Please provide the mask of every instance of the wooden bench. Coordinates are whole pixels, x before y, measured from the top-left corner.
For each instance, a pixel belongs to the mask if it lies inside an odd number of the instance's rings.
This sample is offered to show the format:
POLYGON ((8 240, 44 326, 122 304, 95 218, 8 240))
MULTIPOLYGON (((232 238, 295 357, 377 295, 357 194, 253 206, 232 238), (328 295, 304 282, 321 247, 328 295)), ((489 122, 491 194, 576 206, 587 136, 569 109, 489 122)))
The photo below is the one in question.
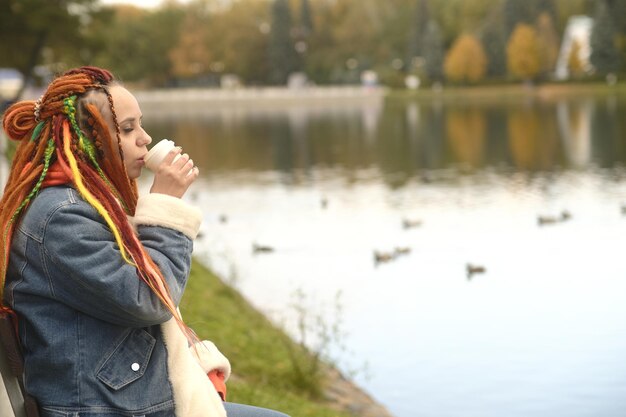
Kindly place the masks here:
POLYGON ((23 360, 19 340, 16 332, 17 324, 15 316, 7 311, 0 309, 0 373, 2 377, 2 381, 5 392, 0 394, 0 414, 4 417, 7 412, 10 413, 5 417, 39 417, 38 407, 35 400, 24 390, 23 375, 23 360))

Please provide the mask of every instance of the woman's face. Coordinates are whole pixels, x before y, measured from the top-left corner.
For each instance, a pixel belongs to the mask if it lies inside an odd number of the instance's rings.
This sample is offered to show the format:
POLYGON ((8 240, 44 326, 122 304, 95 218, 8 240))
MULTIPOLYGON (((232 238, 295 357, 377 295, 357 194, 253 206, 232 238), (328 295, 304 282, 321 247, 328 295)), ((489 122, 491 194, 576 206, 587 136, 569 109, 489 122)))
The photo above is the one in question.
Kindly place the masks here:
MULTIPOLYGON (((124 164, 130 179, 136 179, 140 176, 144 163, 143 159, 147 152, 147 145, 151 143, 152 139, 145 131, 142 126, 142 114, 138 103, 134 96, 127 90, 123 87, 116 85, 109 89, 112 98, 117 120, 119 124, 121 145, 124 158, 124 164)), ((111 137, 115 137, 114 133, 111 137)))

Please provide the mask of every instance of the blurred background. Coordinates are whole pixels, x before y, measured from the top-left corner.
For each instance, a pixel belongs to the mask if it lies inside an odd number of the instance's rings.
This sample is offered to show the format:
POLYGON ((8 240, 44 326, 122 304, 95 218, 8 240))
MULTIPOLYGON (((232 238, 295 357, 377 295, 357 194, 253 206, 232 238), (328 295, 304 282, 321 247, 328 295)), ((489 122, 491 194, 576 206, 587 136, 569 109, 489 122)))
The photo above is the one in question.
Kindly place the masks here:
MULTIPOLYGON (((144 113, 144 125, 155 141, 169 137, 185 148, 200 168, 201 177, 187 197, 204 209, 203 231, 195 247, 196 256, 296 339, 304 337, 297 320, 300 309, 320 320, 306 340, 398 417, 523 417, 620 417, 626 414, 626 264, 622 258, 626 240, 626 25, 626 0, 192 0, 188 1, 0 0, 0 95, 5 105, 19 98, 36 98, 54 74, 80 64, 109 67, 138 98, 144 113)), ((1 139, 0 184, 5 180, 12 147, 1 139)), ((149 172, 140 186, 150 187, 149 172)))

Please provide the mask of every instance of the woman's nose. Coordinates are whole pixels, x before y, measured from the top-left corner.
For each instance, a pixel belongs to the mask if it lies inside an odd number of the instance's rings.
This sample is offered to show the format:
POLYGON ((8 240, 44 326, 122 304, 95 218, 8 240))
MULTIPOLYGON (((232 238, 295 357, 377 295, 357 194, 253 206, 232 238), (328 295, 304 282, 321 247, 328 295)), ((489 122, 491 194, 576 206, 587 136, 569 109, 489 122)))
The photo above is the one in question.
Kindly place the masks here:
POLYGON ((148 133, 144 131, 144 134, 143 141, 142 145, 148 145, 152 142, 152 138, 151 137, 148 133))

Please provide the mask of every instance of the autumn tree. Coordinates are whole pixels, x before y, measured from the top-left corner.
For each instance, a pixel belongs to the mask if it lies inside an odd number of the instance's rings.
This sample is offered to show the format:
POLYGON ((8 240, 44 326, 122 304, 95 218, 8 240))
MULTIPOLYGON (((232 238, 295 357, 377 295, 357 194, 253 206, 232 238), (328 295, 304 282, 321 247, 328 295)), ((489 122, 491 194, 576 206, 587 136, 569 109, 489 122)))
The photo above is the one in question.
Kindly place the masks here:
POLYGON ((505 51, 506 45, 504 38, 504 31, 501 25, 497 25, 488 25, 482 33, 481 41, 483 45, 487 59, 487 70, 486 75, 490 77, 503 77, 506 73, 506 55, 505 51))
MULTIPOLYGON (((471 32, 476 30, 494 10, 498 10, 500 1, 496 2, 492 0, 474 0, 470 1, 464 0, 456 0, 456 13, 452 14, 451 19, 452 25, 454 21, 456 21, 457 33, 471 32)), ((448 3, 446 0, 446 6, 448 3)))
POLYGON ((445 45, 451 45, 462 33, 471 32, 475 33, 480 27, 486 16, 493 10, 500 9, 502 0, 437 0, 428 2, 431 7, 431 18, 437 21, 441 29, 445 45))
POLYGON ((89 47, 82 52, 87 63, 107 68, 113 71, 117 76, 126 81, 139 81, 146 82, 152 85, 168 85, 175 76, 172 63, 169 58, 169 52, 178 42, 180 25, 183 17, 183 10, 177 7, 163 7, 151 10, 125 5, 118 5, 101 9, 108 11, 111 15, 103 19, 99 17, 93 19, 84 35, 89 47))
MULTIPOLYGON (((503 8, 504 22, 506 33, 510 36, 519 23, 533 25, 543 13, 548 15, 554 24, 557 20, 558 12, 558 8, 554 0, 504 0, 503 8)), ((578 3, 578 0, 559 0, 571 4, 578 3)))
POLYGON ((605 0, 598 0, 596 6, 594 17, 594 23, 591 35, 590 44, 591 49, 590 62, 599 74, 607 74, 616 72, 619 68, 619 55, 616 43, 616 31, 613 19, 610 15, 605 0))
POLYGON ((327 74, 327 81, 334 83, 351 83, 359 81, 359 73, 363 70, 371 68, 375 63, 376 47, 389 47, 376 41, 383 23, 381 16, 376 10, 377 3, 369 2, 365 4, 359 0, 344 0, 320 6, 320 24, 316 31, 313 39, 314 51, 308 56, 310 65, 316 68, 315 72, 327 74))
POLYGON ((555 0, 537 0, 535 13, 537 18, 543 14, 545 14, 549 16, 554 26, 556 23, 558 13, 558 9, 555 0))
POLYGON ((613 18, 616 31, 616 45, 618 50, 620 63, 623 65, 626 61, 626 0, 607 0, 607 5, 608 5, 610 14, 613 18))
POLYGON ((537 35, 540 41, 539 44, 539 50, 541 66, 541 73, 544 75, 548 75, 554 71, 559 52, 560 43, 558 34, 557 34, 555 29, 552 15, 547 11, 540 14, 537 20, 537 35))
POLYGON ((554 0, 554 7, 556 15, 555 18, 555 25, 558 29, 559 32, 562 32, 566 26, 567 22, 571 16, 582 15, 592 15, 593 11, 592 2, 588 0, 554 0))
POLYGON ((626 0, 606 0, 606 4, 608 8, 610 14, 613 18, 614 24, 618 33, 622 34, 626 34, 626 0))
POLYGON ((416 57, 423 56, 425 51, 424 44, 424 38, 430 18, 428 4, 427 0, 415 0, 414 8, 408 32, 407 49, 405 60, 405 66, 409 71, 414 68, 412 64, 416 57))
POLYGON ((502 7, 493 7, 490 11, 486 13, 478 28, 475 30, 484 48, 487 59, 487 68, 486 77, 503 78, 506 74, 506 48, 505 29, 503 19, 503 12, 502 7))
POLYGON ((270 77, 271 82, 275 84, 285 84, 290 74, 298 69, 299 63, 293 40, 291 36, 292 23, 292 16, 290 6, 288 0, 274 0, 271 6, 271 25, 268 49, 269 55, 270 77))
POLYGON ((239 0, 228 7, 212 13, 210 22, 206 29, 206 42, 209 55, 209 70, 216 76, 222 73, 235 74, 246 84, 266 84, 269 80, 268 44, 269 38, 269 11, 265 3, 254 0, 239 0))
POLYGON ((301 0, 300 11, 300 20, 299 24, 303 32, 303 36, 308 37, 313 33, 314 29, 314 24, 312 12, 309 0, 301 0))
POLYGON ((623 66, 626 61, 626 0, 609 0, 610 13, 614 18, 614 22, 617 32, 617 46, 620 57, 620 62, 623 66))
POLYGON ((456 82, 477 82, 484 78, 486 72, 487 62, 486 56, 482 45, 476 36, 468 34, 463 34, 454 42, 445 59, 444 66, 445 75, 450 80, 456 82))
POLYGON ((507 61, 508 71, 515 77, 525 80, 531 80, 537 77, 541 70, 541 54, 538 37, 536 31, 532 26, 525 24, 518 24, 511 36, 507 46, 507 61))
POLYGON ((432 81, 438 81, 442 80, 443 76, 444 51, 443 40, 440 28, 436 21, 431 20, 428 24, 425 32, 423 46, 424 70, 428 78, 432 81))
POLYGON ((79 53, 84 44, 81 32, 85 27, 97 10, 96 0, 0 0, 0 67, 12 67, 17 69, 22 73, 24 81, 15 98, 18 99, 22 94, 26 84, 33 80, 35 67, 42 64, 62 61, 61 57, 67 57, 66 61, 73 64, 80 61, 79 53), (43 53, 44 49, 50 51, 47 63, 43 53))
POLYGON ((173 67, 173 73, 178 77, 185 79, 191 79, 203 76, 210 72, 211 58, 211 54, 206 40, 208 31, 210 18, 209 14, 198 5, 194 5, 187 9, 178 36, 178 43, 172 47, 168 54, 173 67))
POLYGON ((312 12, 309 0, 300 0, 300 9, 299 18, 295 23, 291 31, 295 49, 298 55, 296 71, 304 71, 307 64, 305 64, 310 47, 310 38, 313 33, 314 27, 312 12))
MULTIPOLYGON (((170 84, 175 77, 172 61, 169 56, 169 52, 174 48, 179 38, 185 11, 174 4, 170 5, 164 5, 150 12, 144 21, 146 35, 142 42, 141 55, 139 59, 143 62, 140 75, 153 85, 161 86, 170 84)), ((138 59, 137 55, 127 55, 127 60, 138 59)))
POLYGON ((330 5, 322 4, 317 7, 316 12, 318 19, 316 23, 315 29, 308 39, 308 45, 307 54, 305 62, 305 70, 308 77, 318 84, 328 83, 334 68, 338 66, 336 57, 335 40, 333 29, 332 9, 330 5))
POLYGON ((524 24, 531 25, 535 20, 534 7, 535 0, 505 0, 503 7, 505 30, 508 37, 510 37, 518 26, 520 24, 524 24))

